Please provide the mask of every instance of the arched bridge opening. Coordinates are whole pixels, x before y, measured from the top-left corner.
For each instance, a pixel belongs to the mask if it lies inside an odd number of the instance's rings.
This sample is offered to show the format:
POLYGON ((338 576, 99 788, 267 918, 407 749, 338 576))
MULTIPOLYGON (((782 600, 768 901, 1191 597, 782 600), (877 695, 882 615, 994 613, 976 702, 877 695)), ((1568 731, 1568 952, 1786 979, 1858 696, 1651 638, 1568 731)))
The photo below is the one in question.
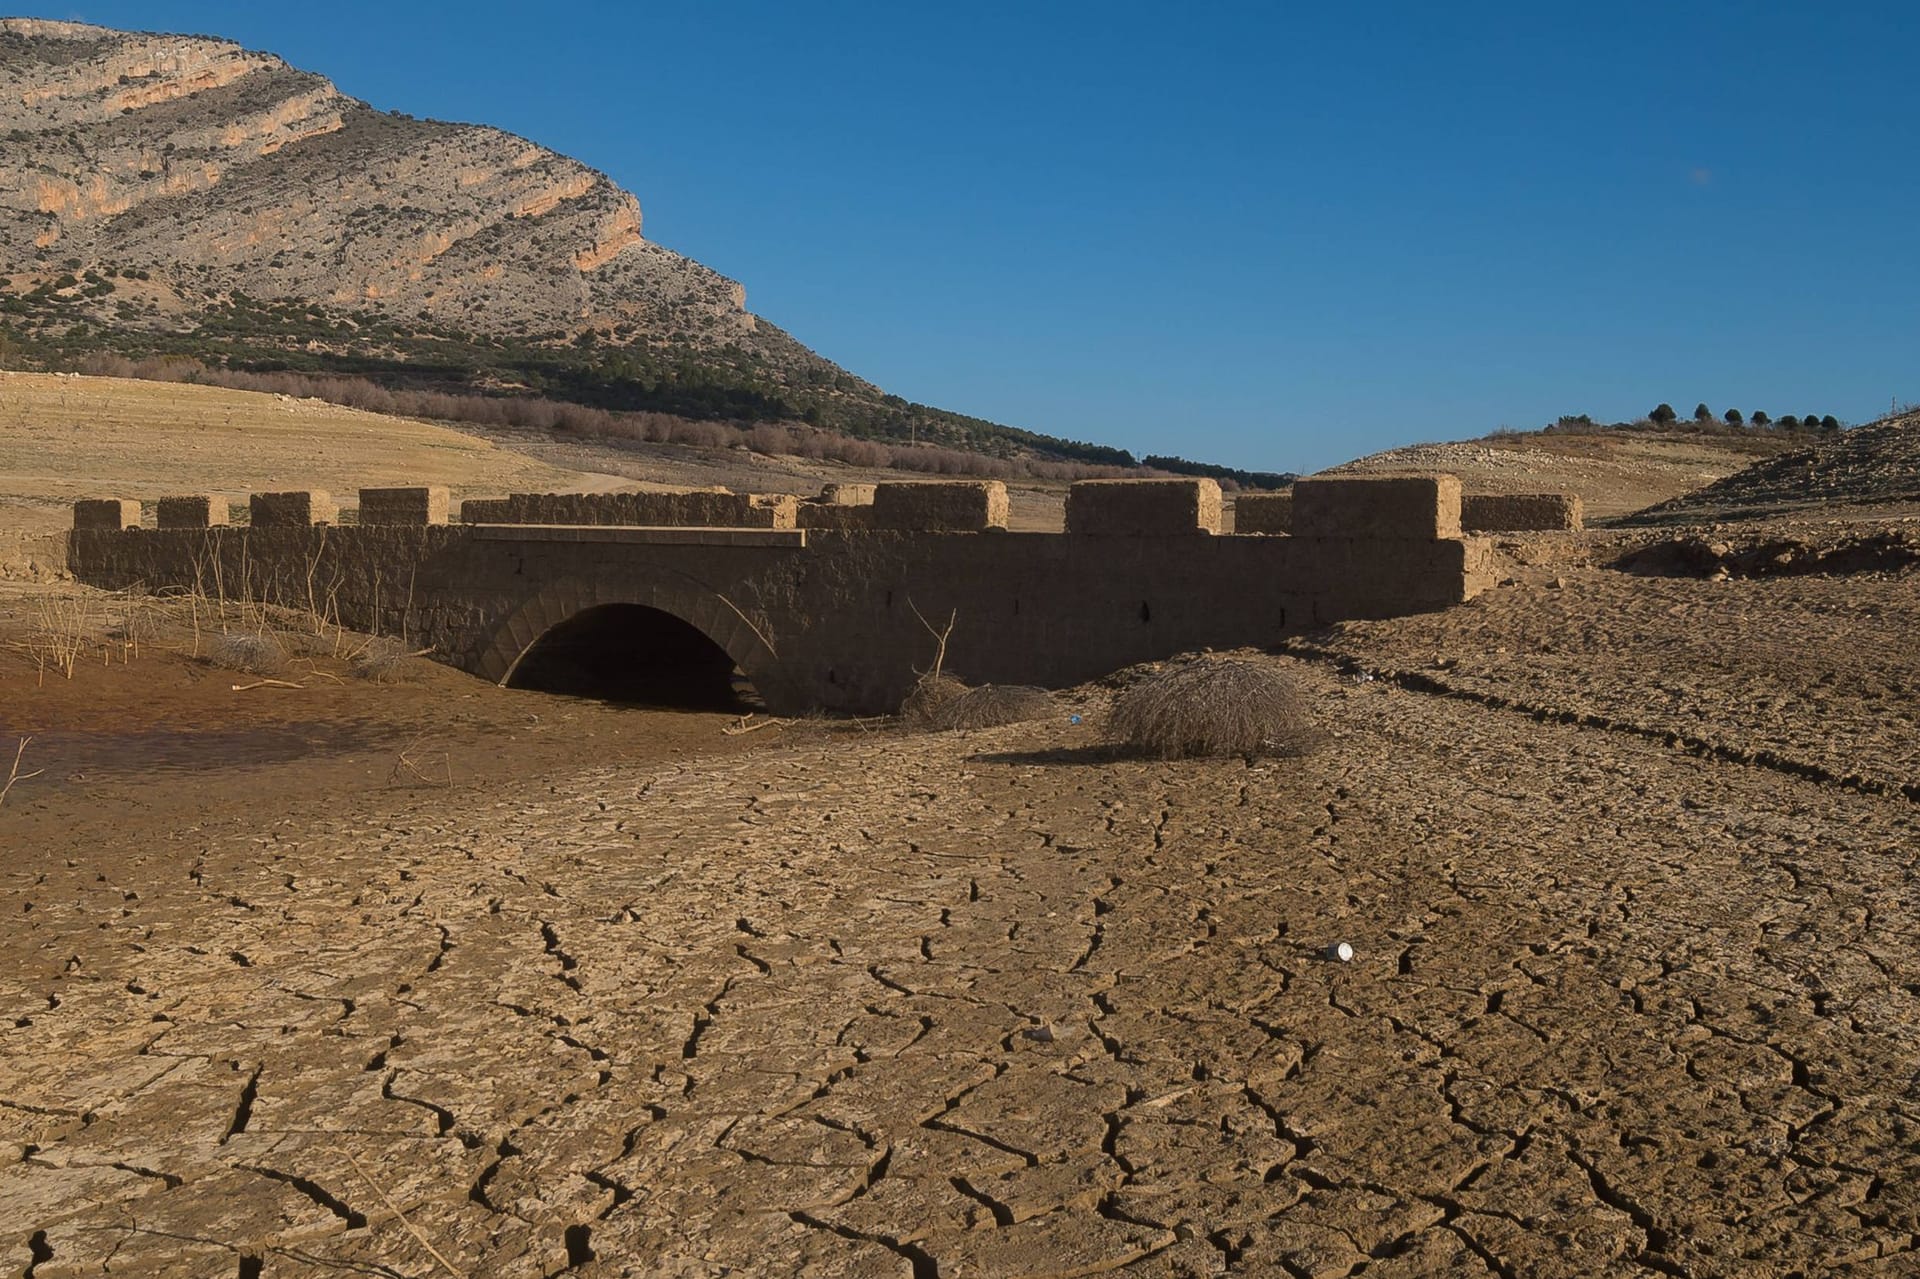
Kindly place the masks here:
POLYGON ((613 603, 588 608, 546 630, 519 658, 505 680, 507 686, 633 705, 743 713, 760 708, 759 697, 727 652, 703 631, 669 612, 637 604, 613 603))

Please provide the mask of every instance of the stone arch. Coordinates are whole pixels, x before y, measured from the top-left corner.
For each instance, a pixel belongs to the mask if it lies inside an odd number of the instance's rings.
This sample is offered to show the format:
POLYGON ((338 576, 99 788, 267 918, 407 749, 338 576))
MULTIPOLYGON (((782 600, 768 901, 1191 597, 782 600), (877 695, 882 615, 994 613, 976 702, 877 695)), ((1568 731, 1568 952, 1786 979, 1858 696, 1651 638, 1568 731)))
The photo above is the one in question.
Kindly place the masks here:
POLYGON ((694 581, 625 577, 617 582, 555 581, 512 607, 492 625, 476 652, 471 671, 495 683, 505 684, 526 655, 545 634, 581 615, 609 605, 635 605, 656 610, 700 632, 730 657, 771 708, 780 709, 792 703, 784 670, 764 622, 751 621, 719 593, 694 581))

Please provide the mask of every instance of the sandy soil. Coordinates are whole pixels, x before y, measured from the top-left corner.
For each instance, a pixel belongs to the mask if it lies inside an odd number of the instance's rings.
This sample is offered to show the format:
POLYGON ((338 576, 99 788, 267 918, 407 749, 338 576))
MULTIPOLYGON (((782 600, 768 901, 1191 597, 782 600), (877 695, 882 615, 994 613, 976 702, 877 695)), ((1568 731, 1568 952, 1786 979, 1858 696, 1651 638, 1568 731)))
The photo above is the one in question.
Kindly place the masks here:
POLYGON ((1910 1274, 1920 1226, 1920 1156, 1912 1140, 1920 932, 1915 891, 1919 573, 1751 579, 1635 578, 1538 547, 1495 593, 1446 614, 1324 631, 1271 658, 1308 688, 1330 740, 1306 760, 1160 763, 1113 759, 1098 749, 1103 688, 1066 693, 1053 720, 962 736, 804 726, 726 737, 727 716, 659 716, 494 689, 433 669, 396 688, 358 684, 320 655, 304 689, 232 692, 236 677, 159 649, 38 686, 29 654, 37 597, 0 606, 0 734, 43 733, 46 769, 0 804, 0 947, 0 1275, 434 1273, 620 1275, 1743 1275, 1910 1274), (454 766, 430 785, 393 766, 423 728, 454 766), (161 772, 141 758, 153 736, 217 735, 161 772))

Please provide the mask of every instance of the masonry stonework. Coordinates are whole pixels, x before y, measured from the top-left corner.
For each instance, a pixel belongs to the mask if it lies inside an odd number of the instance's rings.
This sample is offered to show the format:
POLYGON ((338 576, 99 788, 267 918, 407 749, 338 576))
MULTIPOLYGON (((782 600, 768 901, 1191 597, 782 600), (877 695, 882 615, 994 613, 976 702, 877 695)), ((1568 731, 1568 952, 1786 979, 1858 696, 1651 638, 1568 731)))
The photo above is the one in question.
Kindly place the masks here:
POLYGON ((1298 537, 1428 540, 1460 537, 1461 485, 1451 473, 1422 476, 1334 476, 1301 478, 1292 489, 1292 533, 1298 537))
POLYGON ((139 527, 142 507, 138 501, 113 498, 81 499, 73 504, 75 530, 120 530, 139 527))
POLYGON ((1471 532, 1560 531, 1578 531, 1584 528, 1584 508, 1582 499, 1578 494, 1558 493, 1507 495, 1463 495, 1461 519, 1463 531, 1471 532))
POLYGON ((1292 493, 1258 493, 1244 492, 1236 496, 1234 504, 1234 533, 1239 534, 1288 534, 1292 532, 1292 493))
POLYGON ((904 531, 982 531, 1007 528, 1011 504, 1003 481, 970 481, 885 482, 876 485, 872 505, 873 528, 904 531))
POLYGON ((182 528, 206 528, 228 525, 230 517, 229 501, 224 495, 186 495, 160 498, 155 504, 156 526, 163 529, 182 528))
POLYGON ((319 524, 332 524, 338 521, 338 508, 327 491, 307 490, 252 494, 249 503, 250 524, 257 528, 288 527, 307 527, 319 524))
POLYGON ((419 525, 448 523, 450 504, 449 489, 439 486, 364 488, 359 490, 358 523, 365 525, 386 524, 419 525))
POLYGON ((516 494, 500 499, 468 499, 461 504, 461 522, 471 524, 629 526, 793 529, 797 499, 791 494, 750 494, 711 489, 603 494, 516 494))
POLYGON ((1221 532, 1222 496, 1218 483, 1211 478, 1189 479, 1096 480, 1074 482, 1069 489, 1066 505, 1066 527, 1069 534, 1127 536, 1214 534, 1221 532))
MULTIPOLYGON (((190 587, 214 566, 229 589, 297 606, 321 589, 350 627, 413 637, 462 670, 500 681, 547 630, 601 604, 639 604, 672 615, 702 631, 729 654, 777 713, 813 708, 862 713, 892 710, 932 655, 921 616, 954 616, 948 665, 971 681, 1069 686, 1135 663, 1203 647, 1261 646, 1337 621, 1433 610, 1464 601, 1492 583, 1490 543, 1455 537, 1208 537, 1189 531, 1111 538, 1051 533, 512 525, 508 524, 316 526, 284 523, 232 528, 138 530, 83 523, 78 509, 67 556, 74 575, 95 586, 190 587)), ((1372 495, 1370 524, 1397 528, 1437 525, 1440 488, 1429 485, 1372 495), (1421 509, 1387 518, 1394 501, 1412 501, 1421 509)))

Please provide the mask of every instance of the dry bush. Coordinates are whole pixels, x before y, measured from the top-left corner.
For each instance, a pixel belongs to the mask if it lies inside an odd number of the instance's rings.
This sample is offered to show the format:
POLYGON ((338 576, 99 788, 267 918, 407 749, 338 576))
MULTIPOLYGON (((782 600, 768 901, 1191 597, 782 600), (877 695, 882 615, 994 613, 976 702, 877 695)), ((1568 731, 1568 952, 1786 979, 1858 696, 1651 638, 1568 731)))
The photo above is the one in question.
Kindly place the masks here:
POLYGON ((87 592, 44 596, 38 603, 39 624, 32 636, 30 645, 43 676, 46 668, 51 666, 71 680, 81 657, 98 639, 101 619, 95 614, 95 598, 87 592))
POLYGON ((968 687, 961 681, 936 669, 920 677, 903 700, 897 712, 901 719, 917 726, 928 726, 939 712, 954 701, 968 693, 968 687))
POLYGON ((984 685, 963 691, 934 710, 926 719, 928 726, 936 731, 974 730, 1041 719, 1053 713, 1051 694, 1045 689, 1029 686, 984 685))
POLYGON ((372 682, 385 683, 399 679, 404 672, 407 660, 412 655, 402 642, 390 637, 372 637, 349 657, 349 668, 355 677, 372 682))
POLYGON ((213 636, 207 644, 205 660, 214 665, 248 674, 273 675, 284 669, 288 659, 287 652, 278 639, 264 632, 256 633, 237 632, 213 636))
POLYGON ((1270 665, 1234 658, 1204 658, 1174 666, 1133 685, 1117 695, 1110 723, 1112 733, 1135 751, 1164 758, 1237 755, 1246 757, 1300 755, 1312 750, 1319 738, 1306 698, 1290 678, 1270 665))

